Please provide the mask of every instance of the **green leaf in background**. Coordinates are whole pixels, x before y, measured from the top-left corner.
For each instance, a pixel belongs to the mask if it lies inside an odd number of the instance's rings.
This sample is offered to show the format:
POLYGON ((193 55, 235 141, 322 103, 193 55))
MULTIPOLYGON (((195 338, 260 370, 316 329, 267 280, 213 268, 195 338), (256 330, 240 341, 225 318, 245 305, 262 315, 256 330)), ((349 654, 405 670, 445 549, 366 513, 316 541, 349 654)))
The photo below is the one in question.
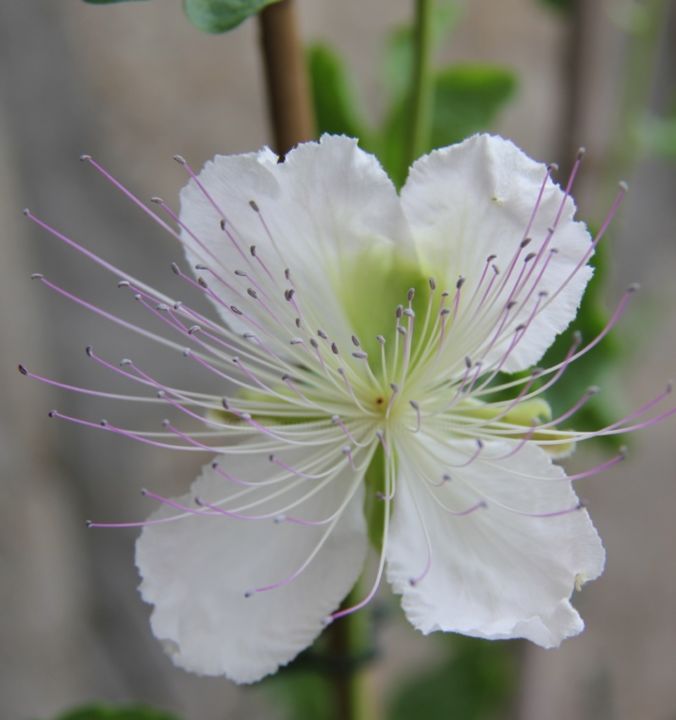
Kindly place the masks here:
POLYGON ((404 683, 394 697, 389 709, 388 720, 410 720, 417 717, 426 720, 448 720, 455 717, 464 720, 492 720, 506 716, 506 709, 516 689, 516 658, 513 644, 495 642, 454 635, 443 640, 447 645, 449 654, 448 659, 436 668, 422 673, 404 683))
POLYGON ((204 32, 215 33, 222 33, 232 29, 267 6, 280 0, 184 0, 184 9, 187 16, 193 25, 204 32))
POLYGON ((106 706, 97 704, 85 706, 67 713, 58 717, 57 720, 179 720, 176 716, 169 714, 165 712, 141 706, 115 707, 106 706))
POLYGON ((516 77, 511 71, 497 66, 481 65, 457 65, 440 71, 435 79, 434 108, 431 133, 430 149, 455 143, 478 131, 488 129, 505 103, 514 95, 517 85, 516 77))
POLYGON ((676 113, 671 117, 646 116, 638 128, 638 136, 642 149, 654 155, 676 159, 676 113))
POLYGON ((317 129, 319 133, 343 134, 360 139, 363 146, 369 146, 368 132, 359 116, 354 94, 341 58, 326 45, 317 44, 309 48, 307 58, 317 129))
POLYGON ((540 0, 541 3, 550 7, 560 12, 567 13, 572 12, 573 0, 540 0))
MULTIPOLYGON (((413 28, 409 25, 396 28, 389 36, 385 50, 385 77, 392 99, 399 99, 407 94, 413 66, 413 28)), ((450 32, 462 15, 463 4, 457 0, 437 0, 433 8, 434 16, 433 24, 432 53, 438 48, 444 36, 450 32)))
MULTIPOLYGON (((434 104, 429 145, 424 152, 458 142, 476 132, 488 129, 504 105, 514 95, 517 85, 516 77, 511 71, 497 66, 473 64, 452 66, 437 72, 434 78, 434 104)), ((402 186, 408 170, 405 160, 405 142, 407 101, 405 97, 395 105, 386 121, 378 150, 382 162, 397 186, 402 186)))

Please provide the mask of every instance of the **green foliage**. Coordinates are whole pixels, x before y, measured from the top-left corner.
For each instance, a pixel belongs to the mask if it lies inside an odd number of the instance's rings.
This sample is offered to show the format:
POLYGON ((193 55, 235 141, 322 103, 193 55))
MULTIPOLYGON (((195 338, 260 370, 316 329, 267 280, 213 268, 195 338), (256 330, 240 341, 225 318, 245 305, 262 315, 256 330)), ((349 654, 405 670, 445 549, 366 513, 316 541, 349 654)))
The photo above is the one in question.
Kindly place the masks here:
MULTIPOLYGON (((434 100, 431 131, 425 152, 457 142, 476 132, 488 129, 502 108, 512 97, 516 91, 517 81, 513 73, 503 68, 489 65, 472 64, 451 66, 437 72, 434 77, 434 100)), ((407 97, 400 99, 391 112, 383 129, 380 148, 381 160, 397 186, 402 186, 407 172, 405 152, 407 105, 407 97)))
POLYGON ((428 720, 447 720, 452 717, 464 720, 493 720, 501 715, 513 694, 516 684, 516 659, 513 644, 499 643, 454 635, 443 640, 447 645, 449 654, 447 659, 435 669, 422 673, 405 683, 395 695, 391 704, 388 715, 389 720, 409 720, 413 718, 424 718, 428 720))
MULTIPOLYGON (((385 50, 385 78, 393 98, 400 98, 407 94, 413 66, 413 27, 409 24, 395 29, 388 38, 385 50)), ((462 10, 457 0, 437 0, 433 8, 432 53, 436 52, 439 47, 444 36, 450 32, 461 16, 462 10)))
POLYGON ((308 50, 307 58, 317 126, 324 132, 335 134, 343 134, 360 139, 364 145, 368 144, 368 133, 359 115, 353 91, 341 58, 327 46, 317 43, 308 50))
POLYGON ((57 720, 178 720, 176 716, 167 713, 162 711, 140 706, 114 707, 95 704, 76 709, 58 717, 57 720))
POLYGON ((572 12, 572 8, 574 0, 540 0, 541 3, 550 7, 557 11, 561 12, 568 13, 572 12))
POLYGON ((487 129, 495 119, 499 111, 515 93, 517 82, 513 73, 503 68, 487 65, 457 65, 439 72, 435 79, 434 113, 431 131, 430 147, 439 147, 457 142, 477 131, 487 129))
MULTIPOLYGON (((249 17, 257 13, 267 6, 280 0, 184 0, 184 11, 191 23, 200 30, 210 33, 223 33, 236 27, 249 17)), ((139 0, 83 0, 91 4, 109 4, 139 0)))
POLYGON ((193 25, 204 32, 215 33, 222 33, 232 29, 240 24, 249 17, 257 13, 267 6, 280 0, 184 0, 184 9, 187 16, 193 25))
POLYGON ((639 140, 643 149, 655 155, 665 157, 672 159, 676 159, 676 113, 670 117, 664 117, 650 116, 645 118, 638 129, 639 140))

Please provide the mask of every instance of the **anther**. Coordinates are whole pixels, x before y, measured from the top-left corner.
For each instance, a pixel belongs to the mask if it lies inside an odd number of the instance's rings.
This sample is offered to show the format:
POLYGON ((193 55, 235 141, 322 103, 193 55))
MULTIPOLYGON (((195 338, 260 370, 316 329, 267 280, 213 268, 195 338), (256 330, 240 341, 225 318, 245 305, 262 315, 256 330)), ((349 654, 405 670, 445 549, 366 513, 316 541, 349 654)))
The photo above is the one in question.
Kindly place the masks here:
POLYGON ((230 308, 231 311, 235 314, 240 316, 243 315, 242 311, 236 306, 235 305, 231 305, 230 308))
POLYGON ((91 345, 87 345, 85 349, 85 352, 88 357, 92 357, 93 353, 93 348, 91 345))
POLYGON ((417 411, 419 411, 419 404, 418 402, 414 400, 410 400, 409 403, 412 408, 417 411))
POLYGON ((221 403, 223 407, 225 410, 229 410, 230 408, 227 398, 223 397, 221 400, 221 403))
POLYGON ((290 340, 290 344, 293 345, 298 345, 303 344, 304 340, 303 339, 298 337, 295 337, 290 340))
POLYGON ((172 262, 171 265, 171 269, 174 274, 179 275, 180 275, 180 269, 177 263, 176 262, 172 262))
POLYGON ((120 288, 126 288, 130 287, 130 285, 129 281, 125 280, 120 280, 119 282, 118 280, 117 287, 120 288))
POLYGON ((536 253, 532 253, 534 252, 527 254, 524 258, 524 263, 527 263, 534 259, 536 257, 536 253))
POLYGON ((576 157, 576 159, 581 160, 584 156, 586 153, 586 148, 582 145, 578 150, 576 157))
POLYGON ((239 277, 246 277, 247 275, 247 273, 241 270, 237 269, 235 271, 234 269, 234 274, 239 277))
POLYGON ((256 247, 255 245, 251 245, 249 249, 252 257, 256 257, 256 247))
POLYGON ((188 357, 192 355, 192 351, 191 348, 184 348, 182 352, 182 353, 184 357, 188 357))
POLYGON ((107 419, 103 418, 99 420, 99 425, 102 427, 107 427, 109 423, 108 423, 107 419))
POLYGON ((225 231, 226 227, 226 221, 223 219, 221 219, 219 224, 222 231, 225 231))
POLYGON ((29 373, 28 372, 25 366, 21 364, 19 364, 18 366, 18 370, 22 375, 26 375, 29 373))
POLYGON ((356 351, 352 353, 352 356, 356 358, 357 359, 365 359, 369 356, 366 352, 362 351, 356 351))
POLYGON ((398 305, 395 311, 395 316, 398 320, 402 317, 403 313, 403 305, 398 305))
POLYGON ((310 341, 309 341, 311 345, 314 349, 318 349, 319 346, 318 343, 315 338, 310 338, 310 341))
POLYGON ((628 293, 632 293, 637 292, 640 288, 640 284, 638 283, 632 283, 627 287, 626 292, 628 293))
POLYGON ((595 385, 591 386, 587 389, 587 395, 592 396, 593 396, 599 393, 601 389, 600 388, 599 386, 595 385))
POLYGON ((629 188, 627 182, 623 181, 618 182, 618 186, 623 192, 627 192, 629 188))
POLYGON ((33 273, 29 276, 34 280, 40 280, 44 278, 44 274, 40 273, 33 273))
POLYGON ((452 478, 451 474, 445 473, 442 476, 442 481, 445 482, 451 482, 452 478))
POLYGON ((436 282, 434 278, 432 277, 431 276, 428 280, 428 282, 429 286, 432 291, 436 290, 436 282))
POLYGON ((462 287, 465 282, 465 278, 461 276, 460 275, 456 283, 456 289, 458 289, 458 290, 462 287))
POLYGON ((382 346, 384 346, 386 341, 385 337, 382 335, 377 335, 376 338, 377 342, 382 346))
POLYGON ((285 279, 290 280, 290 269, 288 268, 287 267, 284 271, 284 273, 285 279))
POLYGON ((524 248, 532 242, 532 238, 528 237, 526 237, 521 241, 520 246, 522 249, 524 248))
POLYGON ((547 165, 547 169, 550 173, 557 172, 559 169, 559 165, 556 163, 551 163, 547 165))
POLYGON ((190 326, 187 331, 188 335, 192 335, 196 333, 197 332, 201 331, 201 326, 200 326, 196 324, 191 326, 190 326))
POLYGON ((403 312, 404 315, 408 317, 413 318, 415 317, 415 313, 413 309, 409 308, 406 308, 403 312))
POLYGON ((472 365, 472 361, 470 357, 468 356, 467 355, 464 359, 465 364, 467 368, 467 369, 471 369, 472 365))
POLYGON ((258 296, 255 290, 251 288, 247 288, 247 294, 254 299, 256 299, 259 297, 258 296))
POLYGON ((334 342, 332 342, 331 345, 331 349, 333 353, 337 355, 339 354, 339 350, 337 344, 334 342))
POLYGON ((219 463, 217 461, 213 461, 211 464, 211 468, 215 470, 219 467, 219 463))
POLYGON ((185 158, 182 156, 177 154, 173 156, 174 160, 181 165, 185 166, 187 164, 185 158))
POLYGON ((88 161, 91 160, 91 155, 87 154, 82 154, 79 156, 79 160, 82 162, 88 161))
POLYGON ((127 358, 123 358, 119 363, 120 366, 123 367, 131 366, 133 364, 131 359, 127 358))
POLYGON ((317 335, 321 338, 325 340, 329 339, 328 338, 328 336, 322 329, 318 329, 317 331, 317 335))
POLYGON ((296 291, 292 288, 284 290, 284 296, 287 301, 291 301, 296 291))
POLYGON ((413 299, 415 295, 415 290, 414 288, 410 288, 407 293, 407 298, 408 302, 411 302, 413 299))
POLYGON ((248 598, 252 597, 253 593, 252 591, 245 591, 244 593, 244 597, 247 598, 248 598))
POLYGON ((400 325, 397 325, 396 329, 402 336, 406 336, 407 335, 407 331, 405 327, 400 325))
POLYGON ((354 335, 352 335, 351 338, 352 342, 355 347, 360 347, 360 342, 358 338, 354 335))
POLYGON ((195 264, 194 267, 195 270, 200 271, 208 271, 209 269, 209 267, 203 264, 195 264))
POLYGON ((161 421, 161 423, 162 427, 167 428, 171 425, 170 421, 166 418, 161 421))
POLYGON ((249 203, 249 205, 253 211, 259 213, 259 207, 255 201, 254 200, 250 200, 249 203))
POLYGON ((53 418, 57 416, 59 411, 52 409, 47 414, 49 418, 53 418))
POLYGON ((157 389, 156 396, 161 399, 162 399, 166 397, 166 391, 162 389, 158 390, 157 389))
POLYGON ((85 525, 88 529, 92 528, 93 524, 93 521, 89 520, 87 520, 85 521, 85 525))
POLYGON ((157 196, 154 196, 150 198, 150 201, 155 204, 160 204, 160 206, 164 202, 162 198, 157 196))
POLYGON ((492 254, 488 256, 487 255, 486 262, 488 263, 492 263, 497 257, 497 255, 496 254, 492 254))
POLYGON ((206 281, 203 277, 198 277, 197 280, 198 283, 202 288, 207 289, 208 287, 208 285, 206 281))

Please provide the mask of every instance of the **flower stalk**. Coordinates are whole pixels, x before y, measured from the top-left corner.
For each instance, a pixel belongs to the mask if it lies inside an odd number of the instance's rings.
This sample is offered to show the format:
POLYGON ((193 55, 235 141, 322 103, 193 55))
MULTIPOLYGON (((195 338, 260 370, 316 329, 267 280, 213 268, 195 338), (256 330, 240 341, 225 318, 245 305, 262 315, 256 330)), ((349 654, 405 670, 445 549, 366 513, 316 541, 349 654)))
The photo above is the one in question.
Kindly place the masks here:
POLYGON ((273 130, 275 151, 282 155, 298 143, 313 139, 315 134, 304 55, 297 25, 295 7, 292 0, 282 0, 266 7, 259 15, 260 21, 261 45, 264 64, 270 122, 273 130))
POLYGON ((433 107, 433 83, 430 70, 433 23, 433 8, 434 0, 416 0, 413 46, 413 66, 409 109, 409 132, 408 136, 406 166, 410 166, 414 160, 427 152, 433 107))

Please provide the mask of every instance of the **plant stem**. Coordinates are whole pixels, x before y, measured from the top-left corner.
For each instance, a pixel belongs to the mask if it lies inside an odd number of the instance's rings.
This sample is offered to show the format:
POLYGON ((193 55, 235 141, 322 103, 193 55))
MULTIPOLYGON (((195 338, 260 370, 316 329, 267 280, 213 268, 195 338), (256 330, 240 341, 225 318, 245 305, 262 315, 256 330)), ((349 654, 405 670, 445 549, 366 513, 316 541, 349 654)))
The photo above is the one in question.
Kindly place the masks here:
POLYGON ((274 137, 274 149, 280 154, 284 154, 299 142, 310 140, 315 136, 313 115, 310 100, 304 54, 297 25, 296 16, 293 0, 282 0, 267 6, 259 15, 262 52, 264 61, 269 115, 274 137))
MULTIPOLYGON (((339 720, 376 720, 377 714, 372 706, 373 700, 366 691, 365 680, 360 661, 368 647, 369 637, 369 615, 367 609, 338 619, 327 631, 328 649, 333 660, 333 671, 328 678, 333 687, 334 719, 339 720)), ((344 606, 353 605, 357 602, 355 588, 345 601, 344 606)))
POLYGON ((430 70, 431 58, 433 7, 434 0, 416 0, 413 46, 413 74, 411 84, 410 104, 408 108, 409 120, 409 131, 407 147, 407 166, 427 151, 431 126, 431 122, 433 107, 433 84, 430 70))

